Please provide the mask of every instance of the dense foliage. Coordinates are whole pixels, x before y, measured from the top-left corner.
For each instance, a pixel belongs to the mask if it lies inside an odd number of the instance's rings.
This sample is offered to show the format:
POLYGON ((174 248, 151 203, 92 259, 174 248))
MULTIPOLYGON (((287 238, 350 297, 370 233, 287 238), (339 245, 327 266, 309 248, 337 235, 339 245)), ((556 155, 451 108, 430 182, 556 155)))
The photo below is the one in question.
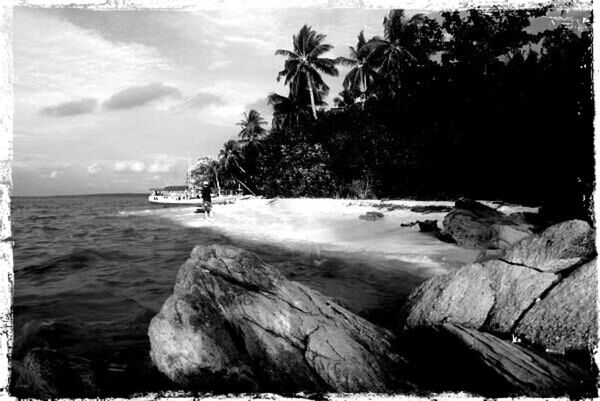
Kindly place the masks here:
POLYGON ((222 165, 232 166, 236 176, 255 191, 267 196, 322 196, 437 199, 464 196, 477 198, 539 203, 567 210, 572 214, 582 214, 592 191, 594 175, 591 27, 577 33, 564 26, 534 34, 527 29, 533 19, 546 15, 548 8, 532 10, 475 9, 464 12, 444 12, 436 20, 420 14, 407 19, 402 10, 392 10, 384 21, 384 35, 367 40, 361 31, 356 46, 350 49, 348 58, 340 57, 334 63, 352 67, 344 81, 345 89, 335 101, 337 107, 326 110, 323 101, 327 88, 320 74, 336 75, 332 60, 321 56, 333 47, 325 43, 325 37, 305 25, 293 39, 294 51, 280 51, 276 53, 288 57, 280 74, 290 85, 288 97, 274 93, 268 96, 275 112, 271 130, 253 134, 253 141, 261 146, 242 147, 232 156, 231 143, 224 153, 222 165))

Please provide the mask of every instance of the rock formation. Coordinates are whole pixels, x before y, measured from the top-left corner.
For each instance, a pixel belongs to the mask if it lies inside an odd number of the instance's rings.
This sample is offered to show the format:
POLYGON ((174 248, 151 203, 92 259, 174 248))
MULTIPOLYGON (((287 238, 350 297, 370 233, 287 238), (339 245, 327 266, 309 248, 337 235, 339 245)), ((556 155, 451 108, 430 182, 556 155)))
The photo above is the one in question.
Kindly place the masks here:
POLYGON ((401 351, 411 366, 411 377, 421 388, 436 392, 449 391, 466 391, 490 397, 504 397, 515 396, 544 397, 569 396, 573 397, 590 396, 594 389, 594 377, 587 372, 572 363, 536 353, 524 346, 500 339, 488 333, 447 323, 439 325, 423 326, 405 333, 400 339, 401 351))
POLYGON ((93 397, 98 395, 97 381, 89 360, 65 355, 53 349, 36 347, 28 351, 22 362, 13 362, 13 389, 17 389, 20 393, 29 396, 40 398, 73 397, 80 397, 84 396, 93 397))
POLYGON ((542 233, 522 240, 498 259, 468 265, 450 274, 434 277, 420 286, 410 297, 401 314, 400 321, 404 328, 443 323, 453 323, 506 336, 515 335, 537 345, 558 347, 568 350, 592 348, 597 342, 597 318, 595 312, 597 293, 597 278, 594 241, 594 231, 584 221, 568 221, 551 227, 542 233))
POLYGON ((510 215, 506 215, 480 203, 469 200, 460 200, 455 203, 455 207, 444 219, 443 224, 444 232, 453 238, 459 246, 471 249, 507 249, 520 240, 533 234, 535 227, 527 222, 523 215, 518 213, 510 215))
POLYGON ((397 336, 366 321, 343 308, 330 299, 300 284, 290 281, 248 252, 225 246, 197 247, 178 273, 174 290, 150 325, 151 358, 160 371, 185 389, 234 392, 247 391, 317 391, 360 392, 465 391, 487 396, 559 396, 586 397, 595 395, 595 375, 586 364, 576 365, 570 351, 587 352, 597 346, 597 277, 593 228, 581 221, 567 221, 525 238, 492 259, 468 265, 452 273, 435 277, 425 282, 411 295, 400 316, 401 329, 397 336))
POLYGON ((413 387, 403 379, 404 360, 393 351, 394 338, 392 334, 356 316, 320 294, 300 284, 287 280, 252 254, 232 247, 195 247, 189 260, 183 265, 178 273, 173 295, 166 301, 158 315, 153 318, 149 328, 152 358, 157 367, 172 380, 186 388, 237 391, 331 391, 352 392, 405 390, 413 387))

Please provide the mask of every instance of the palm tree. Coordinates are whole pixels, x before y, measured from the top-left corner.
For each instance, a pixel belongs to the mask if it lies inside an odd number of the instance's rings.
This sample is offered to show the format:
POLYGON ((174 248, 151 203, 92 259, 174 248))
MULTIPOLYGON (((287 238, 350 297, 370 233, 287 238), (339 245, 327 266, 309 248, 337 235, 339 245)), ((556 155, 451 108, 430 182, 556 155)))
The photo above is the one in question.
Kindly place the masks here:
POLYGON ((342 108, 350 106, 356 103, 356 99, 355 92, 351 90, 345 88, 343 91, 339 92, 338 96, 333 99, 335 106, 339 108, 342 108))
MULTIPOLYGON (((306 96, 295 96, 291 93, 286 97, 272 92, 268 97, 268 104, 273 107, 273 120, 272 125, 274 129, 283 129, 291 127, 309 119, 311 112, 311 105, 306 96)), ((328 104, 321 100, 321 96, 316 96, 314 102, 316 106, 324 106, 328 104)))
POLYGON ((358 36, 358 41, 356 47, 350 46, 350 58, 340 57, 336 58, 336 63, 352 68, 347 74, 343 82, 344 88, 348 89, 356 94, 363 94, 376 81, 377 75, 371 54, 364 36, 364 30, 358 36))
POLYGON ((397 72, 402 70, 404 66, 416 63, 422 62, 431 51, 430 49, 424 49, 416 46, 419 27, 428 19, 422 14, 417 14, 407 21, 405 15, 404 10, 399 9, 389 11, 388 16, 384 18, 384 38, 378 37, 374 37, 366 44, 366 48, 370 53, 369 57, 378 65, 381 72, 386 75, 394 78, 397 72))
POLYGON ((242 128, 238 135, 241 139, 240 142, 247 146, 254 148, 258 148, 260 145, 260 141, 268 131, 262 126, 267 124, 267 123, 257 110, 252 109, 248 113, 244 113, 244 119, 236 124, 242 128))
POLYGON ((247 173, 242 167, 240 163, 242 159, 239 142, 235 140, 229 140, 224 145, 219 154, 219 166, 218 170, 224 174, 225 178, 231 182, 236 182, 245 187, 248 191, 254 195, 254 192, 237 176, 236 169, 245 174, 247 173))
POLYGON ((240 147, 238 141, 234 140, 228 140, 224 145, 219 154, 219 163, 221 167, 223 172, 228 173, 232 173, 235 167, 244 173, 246 172, 241 166, 241 161, 242 159, 240 151, 240 147))
POLYGON ((275 52, 276 55, 282 55, 287 57, 284 65, 284 69, 278 73, 277 80, 285 76, 285 84, 290 86, 290 92, 297 98, 304 87, 308 91, 310 98, 313 117, 317 120, 315 96, 315 93, 319 93, 323 96, 327 95, 329 88, 322 79, 320 72, 332 76, 338 76, 338 71, 334 59, 319 57, 333 48, 333 45, 322 43, 327 35, 320 34, 313 30, 308 25, 304 25, 297 34, 293 36, 293 50, 288 50, 280 49, 275 52))

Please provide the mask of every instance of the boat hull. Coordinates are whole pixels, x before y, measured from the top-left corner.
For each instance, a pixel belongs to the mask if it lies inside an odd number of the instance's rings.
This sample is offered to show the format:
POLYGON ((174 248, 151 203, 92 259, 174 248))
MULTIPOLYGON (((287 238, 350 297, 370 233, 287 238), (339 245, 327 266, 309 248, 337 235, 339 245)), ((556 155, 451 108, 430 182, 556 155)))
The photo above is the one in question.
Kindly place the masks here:
MULTIPOLYGON (((150 195, 147 200, 152 203, 168 205, 187 205, 191 206, 198 205, 202 205, 204 201, 200 198, 191 198, 177 197, 157 195, 150 195)), ((238 197, 236 196, 223 196, 219 197, 214 197, 211 202, 213 205, 218 204, 234 203, 238 197)))

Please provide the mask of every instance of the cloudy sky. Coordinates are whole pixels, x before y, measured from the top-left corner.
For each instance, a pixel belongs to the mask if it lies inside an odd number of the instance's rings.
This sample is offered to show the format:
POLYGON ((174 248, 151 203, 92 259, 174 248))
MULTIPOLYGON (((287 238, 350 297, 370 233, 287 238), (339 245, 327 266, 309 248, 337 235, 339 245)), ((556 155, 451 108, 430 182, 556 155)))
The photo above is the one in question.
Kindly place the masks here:
MULTIPOLYGON (((265 101, 267 94, 274 91, 287 95, 284 85, 276 82, 276 74, 282 67, 284 58, 273 54, 277 48, 291 48, 291 37, 305 22, 324 33, 335 47, 330 56, 347 55, 347 47, 355 43, 357 34, 362 28, 368 36, 382 34, 382 21, 387 10, 341 9, 277 9, 265 11, 226 10, 195 12, 153 11, 98 11, 71 9, 16 8, 14 16, 15 111, 13 181, 15 195, 40 195, 120 192, 145 192, 148 188, 184 183, 188 160, 206 155, 215 157, 224 142, 238 134, 237 123, 247 109, 256 108, 270 119, 270 110, 265 101)), ((334 96, 339 90, 345 70, 341 69, 341 78, 328 78, 334 96)))
MULTIPOLYGON (((215 157, 225 140, 236 137, 239 130, 236 124, 250 107, 257 109, 270 121, 270 109, 264 100, 269 92, 288 93, 283 84, 276 81, 277 72, 282 69, 284 58, 273 54, 277 48, 291 48, 291 37, 305 22, 326 35, 328 42, 335 46, 329 57, 348 55, 348 45, 355 45, 357 32, 364 29, 367 37, 382 34, 382 22, 387 9, 331 9, 315 8, 293 9, 194 11, 98 11, 62 8, 14 8, 14 26, 15 104, 13 182, 15 195, 40 195, 127 192, 146 192, 150 187, 184 184, 188 161, 203 156, 215 157)), ((331 97, 341 90, 341 83, 347 70, 340 66, 340 78, 325 78, 331 88, 331 97)))

